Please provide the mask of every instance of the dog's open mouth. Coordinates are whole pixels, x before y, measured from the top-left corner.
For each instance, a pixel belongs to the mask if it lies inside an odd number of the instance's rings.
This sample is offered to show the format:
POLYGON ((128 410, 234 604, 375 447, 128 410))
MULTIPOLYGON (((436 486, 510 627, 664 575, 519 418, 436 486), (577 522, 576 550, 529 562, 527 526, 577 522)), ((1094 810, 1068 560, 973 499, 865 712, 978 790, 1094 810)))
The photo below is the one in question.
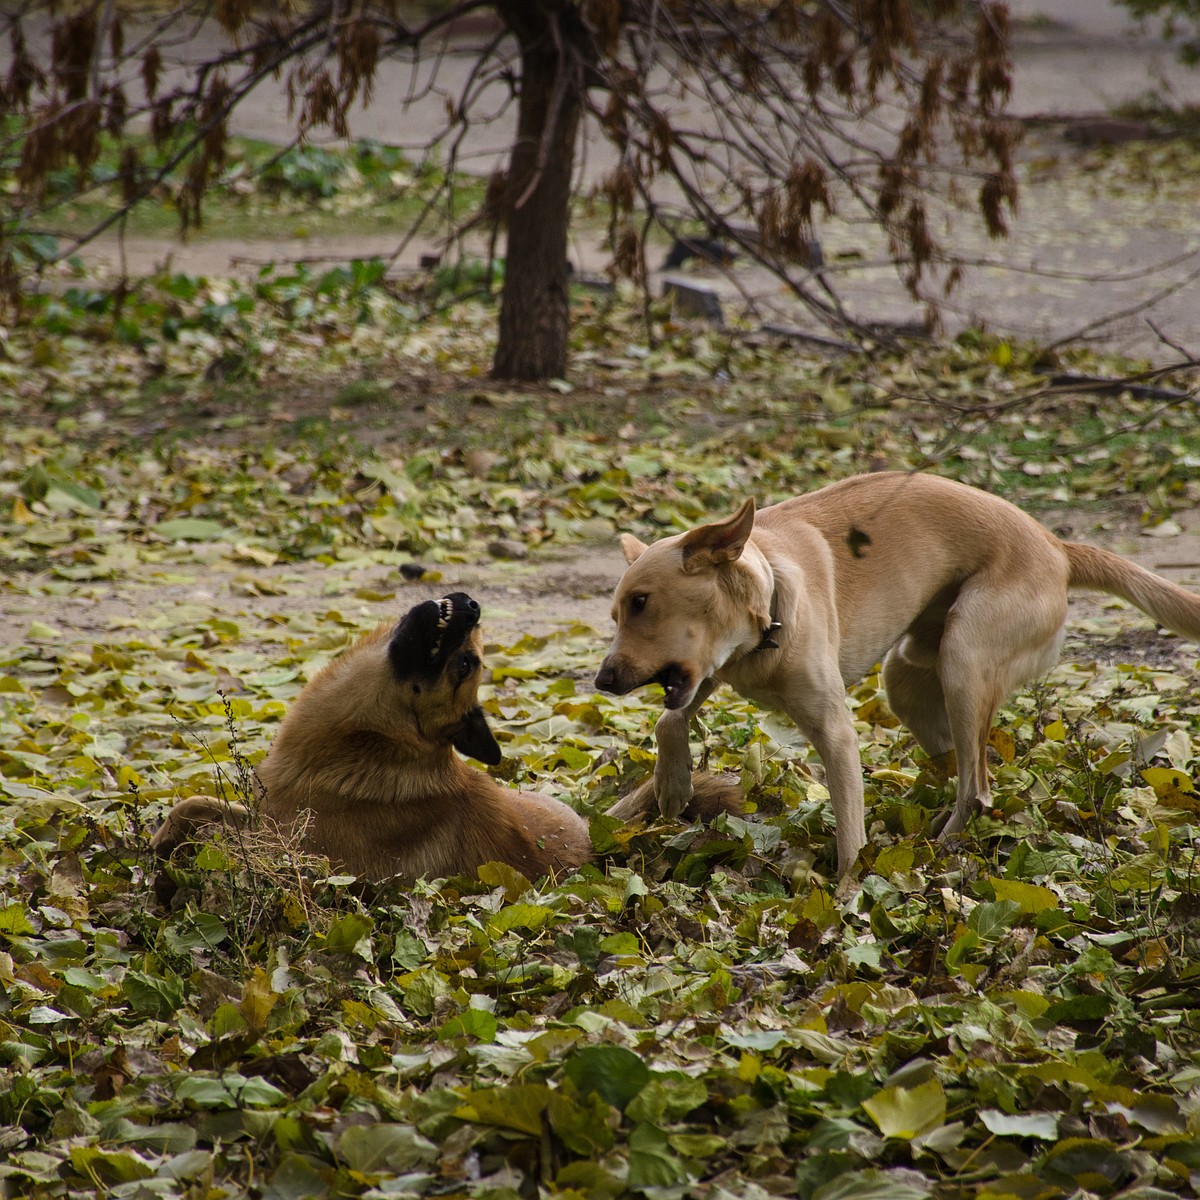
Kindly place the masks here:
POLYGON ((432 675, 441 670, 446 661, 465 641, 480 619, 479 604, 464 593, 453 593, 437 601, 427 601, 412 608, 399 623, 391 640, 389 654, 394 669, 399 677, 432 675))
POLYGON ((677 709, 683 707, 693 691, 689 672, 678 663, 671 663, 660 670, 650 681, 660 684, 665 691, 664 707, 668 709, 677 709))

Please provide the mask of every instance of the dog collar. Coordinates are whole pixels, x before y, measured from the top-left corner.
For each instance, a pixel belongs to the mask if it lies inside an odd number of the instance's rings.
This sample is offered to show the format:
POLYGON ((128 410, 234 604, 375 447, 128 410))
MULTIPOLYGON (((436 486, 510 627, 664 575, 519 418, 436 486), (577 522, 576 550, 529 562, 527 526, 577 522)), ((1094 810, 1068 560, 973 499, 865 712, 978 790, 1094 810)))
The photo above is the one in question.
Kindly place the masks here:
POLYGON ((761 632, 761 638, 753 652, 759 652, 771 649, 778 649, 779 645, 774 636, 782 627, 781 623, 776 619, 777 607, 777 590, 773 589, 770 605, 770 622, 761 632))

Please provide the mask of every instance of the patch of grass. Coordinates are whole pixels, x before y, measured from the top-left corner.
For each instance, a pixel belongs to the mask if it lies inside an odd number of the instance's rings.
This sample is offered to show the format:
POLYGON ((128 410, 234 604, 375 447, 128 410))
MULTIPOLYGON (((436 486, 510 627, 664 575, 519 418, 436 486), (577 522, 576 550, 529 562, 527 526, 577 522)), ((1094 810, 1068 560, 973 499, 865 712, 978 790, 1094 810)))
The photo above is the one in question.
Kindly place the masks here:
MULTIPOLYGON (((202 223, 190 237, 247 241, 366 236, 397 236, 408 229, 446 177, 435 166, 415 166, 396 148, 365 140, 346 148, 301 146, 283 150, 262 141, 230 139, 227 167, 205 197, 202 223)), ((84 179, 74 170, 60 171, 52 181, 43 226, 62 235, 96 224, 117 210, 120 201, 116 186, 120 145, 105 137, 99 159, 84 179)), ((130 237, 167 238, 179 235, 179 217, 172 193, 177 181, 169 177, 158 190, 133 208, 121 228, 130 237)), ((454 180, 455 201, 465 212, 480 204, 487 183, 466 175, 454 180)), ((131 137, 152 167, 158 160, 147 139, 131 137)))
POLYGON ((340 407, 354 408, 382 403, 389 397, 390 389, 385 383, 372 379, 359 379, 342 387, 334 394, 334 404, 340 407))

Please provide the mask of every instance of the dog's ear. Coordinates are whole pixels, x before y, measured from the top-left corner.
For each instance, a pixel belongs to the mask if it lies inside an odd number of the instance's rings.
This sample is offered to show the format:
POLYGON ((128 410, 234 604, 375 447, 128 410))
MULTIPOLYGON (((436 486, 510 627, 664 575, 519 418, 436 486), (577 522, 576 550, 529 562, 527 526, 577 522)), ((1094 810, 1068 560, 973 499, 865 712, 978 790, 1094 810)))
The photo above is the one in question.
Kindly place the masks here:
POLYGON ((627 533, 621 535, 620 544, 622 552, 628 565, 632 565, 648 547, 633 535, 627 533))
POLYGON ((755 503, 752 497, 746 499, 736 513, 726 520, 697 527, 682 535, 681 546, 684 568, 688 573, 735 561, 740 557, 753 529, 755 514, 755 503))
POLYGON ((502 760, 502 752, 489 727, 482 709, 477 706, 468 712, 451 736, 451 744, 463 754, 489 765, 498 765, 502 760))

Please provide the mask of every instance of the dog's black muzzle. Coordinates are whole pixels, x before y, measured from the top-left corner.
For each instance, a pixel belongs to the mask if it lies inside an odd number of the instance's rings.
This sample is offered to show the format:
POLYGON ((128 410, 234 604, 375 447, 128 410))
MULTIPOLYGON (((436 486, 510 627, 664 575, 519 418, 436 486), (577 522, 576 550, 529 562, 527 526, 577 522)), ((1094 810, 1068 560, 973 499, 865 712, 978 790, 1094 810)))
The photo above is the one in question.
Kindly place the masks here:
POLYGON ((594 686, 600 691, 611 694, 620 695, 629 691, 632 687, 622 685, 617 671, 614 667, 604 664, 598 671, 594 680, 594 686))
POLYGON ((470 633, 479 623, 481 612, 479 604, 467 594, 458 591, 436 601, 426 601, 413 607, 398 624, 389 645, 389 659, 396 674, 400 677, 416 675, 426 676, 438 674, 451 654, 460 648, 470 633))

